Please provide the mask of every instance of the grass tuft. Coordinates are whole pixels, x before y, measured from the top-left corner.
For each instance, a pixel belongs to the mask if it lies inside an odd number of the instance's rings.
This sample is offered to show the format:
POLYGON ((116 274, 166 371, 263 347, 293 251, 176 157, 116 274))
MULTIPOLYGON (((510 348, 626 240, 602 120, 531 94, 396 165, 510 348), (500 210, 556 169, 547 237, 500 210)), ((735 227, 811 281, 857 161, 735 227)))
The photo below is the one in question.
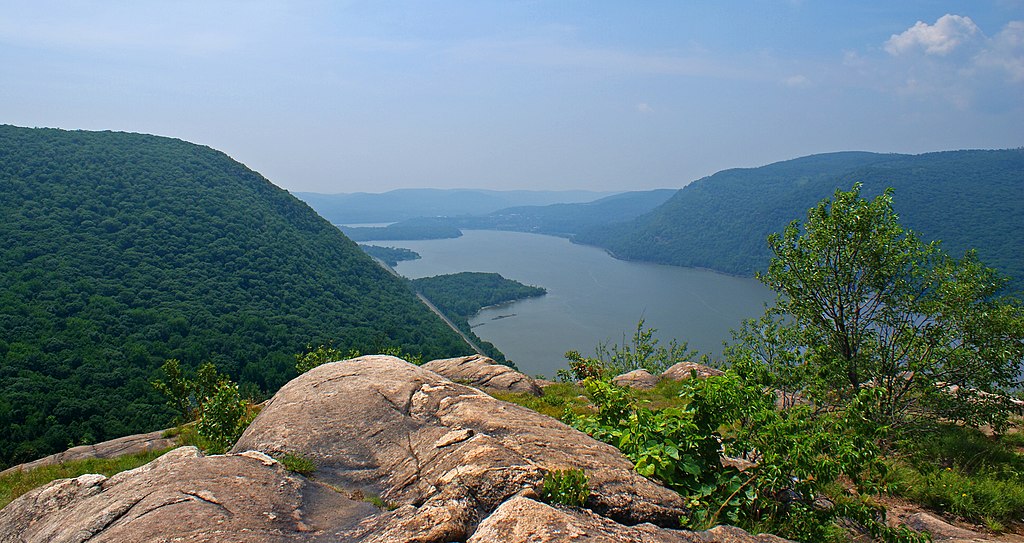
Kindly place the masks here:
POLYGON ((297 453, 286 453, 277 459, 283 466, 286 470, 303 475, 309 475, 316 471, 316 467, 313 461, 308 458, 297 453))

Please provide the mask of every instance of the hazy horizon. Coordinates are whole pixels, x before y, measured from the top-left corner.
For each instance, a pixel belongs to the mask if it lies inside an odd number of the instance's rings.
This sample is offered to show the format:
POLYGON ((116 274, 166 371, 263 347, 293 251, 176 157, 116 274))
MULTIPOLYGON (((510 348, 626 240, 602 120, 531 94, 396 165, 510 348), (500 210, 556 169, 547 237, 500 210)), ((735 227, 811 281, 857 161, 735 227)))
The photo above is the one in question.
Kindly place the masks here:
POLYGON ((626 191, 677 187, 724 169, 757 166, 823 152, 862 151, 904 153, 1021 147, 1024 137, 1024 0, 821 3, 794 0, 690 3, 546 2, 153 2, 110 3, 43 1, 5 4, 0 24, 0 59, 6 70, 0 89, 0 124, 138 132, 178 138, 220 149, 290 191, 323 193, 380 192, 403 188, 626 191))

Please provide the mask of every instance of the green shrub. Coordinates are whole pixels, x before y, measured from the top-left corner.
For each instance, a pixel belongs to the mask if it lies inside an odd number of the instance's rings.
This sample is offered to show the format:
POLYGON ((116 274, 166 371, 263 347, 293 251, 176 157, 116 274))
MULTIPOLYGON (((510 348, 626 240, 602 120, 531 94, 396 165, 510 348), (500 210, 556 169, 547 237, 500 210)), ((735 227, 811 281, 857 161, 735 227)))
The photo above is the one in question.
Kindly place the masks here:
POLYGON ((871 490, 873 478, 881 468, 876 447, 862 432, 858 401, 843 413, 815 413, 806 405, 781 412, 774 407, 774 394, 759 386, 748 384, 730 370, 724 376, 687 380, 682 389, 682 406, 655 410, 638 403, 632 393, 603 380, 588 379, 584 383, 597 408, 597 413, 569 417, 568 423, 596 438, 619 448, 640 474, 656 480, 679 492, 688 501, 689 513, 680 522, 691 529, 704 529, 724 522, 750 529, 768 531, 796 540, 815 543, 833 540, 843 520, 852 520, 875 538, 891 541, 921 541, 922 537, 884 525, 884 511, 868 503, 851 501, 830 509, 815 508, 813 503, 841 478, 852 482, 862 491, 871 490), (721 464, 721 456, 757 457, 757 463, 744 471, 721 464))
POLYGON ((233 383, 222 383, 216 390, 215 394, 204 403, 201 408, 201 413, 196 425, 196 433, 206 452, 214 454, 221 454, 234 445, 252 419, 248 405, 240 396, 237 385, 233 383))
POLYGON ((579 507, 583 506, 590 494, 588 478, 582 469, 551 470, 545 474, 541 496, 544 501, 551 504, 558 504, 579 507))

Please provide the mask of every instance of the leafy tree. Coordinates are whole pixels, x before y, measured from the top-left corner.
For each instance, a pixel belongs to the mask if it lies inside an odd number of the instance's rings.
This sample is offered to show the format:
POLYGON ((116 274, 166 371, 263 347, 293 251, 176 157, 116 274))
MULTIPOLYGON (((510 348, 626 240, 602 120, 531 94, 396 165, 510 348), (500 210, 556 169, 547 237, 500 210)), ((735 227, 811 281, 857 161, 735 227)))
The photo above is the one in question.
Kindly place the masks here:
POLYGON ((152 381, 152 386, 167 398, 167 405, 175 411, 178 422, 185 422, 191 420, 193 407, 190 396, 194 383, 188 379, 180 368, 180 362, 176 359, 167 359, 161 367, 164 378, 152 381))
POLYGON ((301 374, 325 363, 343 360, 359 356, 358 352, 351 350, 347 353, 330 345, 320 345, 314 348, 309 344, 305 352, 296 354, 295 357, 296 363, 295 367, 297 372, 301 374))
POLYGON ((1024 313, 1017 301, 998 295, 1006 280, 980 263, 972 251, 959 260, 945 254, 937 242, 925 243, 900 226, 892 205, 891 189, 871 200, 860 198, 860 184, 848 192, 836 191, 832 199, 823 201, 809 211, 805 225, 794 220, 782 233, 770 235, 768 242, 774 255, 767 272, 758 277, 778 294, 776 305, 762 321, 748 323, 741 336, 746 342, 744 357, 767 364, 774 380, 802 385, 802 391, 821 407, 845 407, 864 390, 872 390, 873 405, 870 417, 881 426, 900 425, 923 418, 945 418, 972 424, 1004 424, 1011 408, 1010 389, 1018 384, 1018 367, 1024 356, 1024 313), (793 368, 792 376, 781 376, 780 368, 793 368), (777 355, 763 351, 763 347, 773 344, 777 355))
POLYGON ((666 346, 659 345, 659 341, 654 335, 658 329, 645 327, 645 319, 640 319, 629 343, 624 336, 621 345, 615 343, 609 347, 608 342, 599 343, 595 350, 595 358, 584 357, 576 350, 566 352, 565 357, 570 363, 570 373, 560 370, 559 376, 565 380, 581 380, 589 376, 615 376, 638 369, 645 369, 653 374, 657 375, 676 363, 692 360, 698 353, 689 350, 687 342, 680 343, 674 339, 666 346))
MULTIPOLYGON (((301 374, 326 363, 339 361, 358 357, 363 355, 358 350, 352 349, 345 352, 330 345, 320 345, 314 348, 310 344, 305 352, 296 354, 296 371, 301 374)), ((416 365, 423 365, 422 355, 408 353, 397 347, 385 347, 377 350, 379 354, 393 356, 400 358, 416 365)))
POLYGON ((200 365, 196 373, 196 378, 193 384, 193 393, 198 404, 201 404, 214 396, 219 388, 225 383, 230 381, 229 377, 219 372, 214 363, 208 361, 200 365))
POLYGON ((221 454, 233 446, 252 420, 248 406, 248 402, 241 398, 237 384, 230 382, 223 382, 218 385, 213 395, 202 404, 199 417, 196 424, 196 432, 205 451, 214 454, 221 454))

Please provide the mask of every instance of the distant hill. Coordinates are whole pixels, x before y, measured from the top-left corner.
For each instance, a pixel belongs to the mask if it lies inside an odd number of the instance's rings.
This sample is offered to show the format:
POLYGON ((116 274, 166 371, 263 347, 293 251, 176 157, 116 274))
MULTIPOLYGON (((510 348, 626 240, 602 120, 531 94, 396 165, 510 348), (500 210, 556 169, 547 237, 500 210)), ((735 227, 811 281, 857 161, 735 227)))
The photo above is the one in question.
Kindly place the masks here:
POLYGON ((677 191, 673 189, 657 189, 655 190, 626 192, 604 197, 595 201, 579 203, 562 203, 539 206, 522 206, 505 208, 481 216, 419 217, 405 220, 383 227, 341 227, 345 234, 357 241, 382 240, 438 239, 459 237, 462 229, 508 230, 537 233, 567 237, 596 226, 629 220, 652 210, 670 198, 677 191))
POLYGON ((308 192, 295 192, 295 196, 305 201, 321 215, 334 224, 349 224, 394 222, 420 217, 482 215, 507 207, 533 205, 546 205, 560 203, 589 202, 614 193, 590 191, 535 191, 517 190, 507 191, 464 189, 400 189, 382 193, 323 194, 308 192))
POLYGON ((294 354, 311 344, 333 342, 336 347, 371 352, 390 345, 428 359, 471 354, 469 347, 413 296, 407 284, 388 273, 310 207, 219 151, 177 140, 137 134, 0 127, 0 358, 0 467, 86 443, 165 426, 171 416, 149 382, 165 359, 175 357, 188 368, 210 359, 252 393, 272 392, 294 375, 294 354))
POLYGON ((627 192, 605 197, 592 202, 580 203, 564 203, 541 206, 523 206, 506 208, 481 217, 469 217, 461 219, 457 223, 461 228, 472 229, 488 229, 533 232, 566 237, 594 227, 617 222, 627 221, 654 209, 669 199, 678 191, 673 189, 658 189, 656 190, 627 192))
POLYGON ((793 219, 805 220, 808 209, 838 189, 849 190, 856 181, 864 184, 863 194, 870 198, 893 186, 894 204, 904 226, 917 232, 924 240, 941 240, 946 252, 958 256, 971 247, 977 249, 981 260, 1015 279, 1012 288, 1020 291, 1024 282, 1024 149, 938 152, 918 155, 885 154, 850 152, 815 155, 755 168, 726 170, 689 184, 661 206, 647 214, 625 223, 594 227, 578 234, 573 241, 604 247, 619 258, 705 268, 746 276, 766 268, 770 257, 765 238, 772 232, 779 232, 793 219))

